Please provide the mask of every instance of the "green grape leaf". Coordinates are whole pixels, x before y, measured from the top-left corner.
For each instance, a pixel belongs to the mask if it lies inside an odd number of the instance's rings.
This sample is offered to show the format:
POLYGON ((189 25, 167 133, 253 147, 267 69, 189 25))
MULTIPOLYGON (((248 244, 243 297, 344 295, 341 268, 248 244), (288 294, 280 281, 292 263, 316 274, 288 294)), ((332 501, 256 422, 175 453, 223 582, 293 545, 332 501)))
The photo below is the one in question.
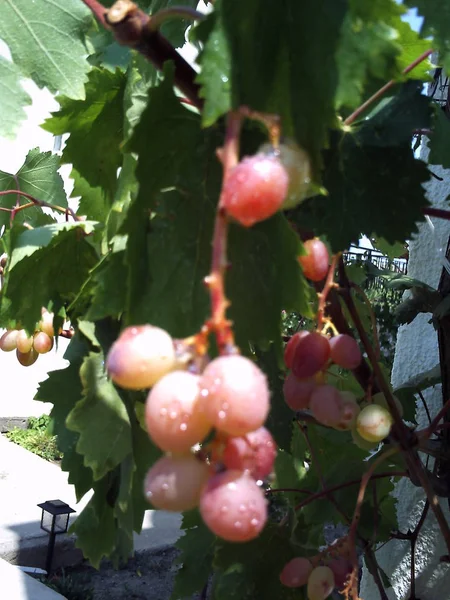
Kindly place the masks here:
POLYGON ((101 186, 112 197, 114 193, 117 177, 117 170, 123 161, 120 147, 123 137, 123 101, 126 77, 119 69, 114 74, 105 69, 96 68, 91 71, 86 88, 86 100, 74 100, 69 97, 58 97, 61 108, 45 121, 43 128, 55 135, 61 135, 70 131, 70 136, 63 151, 62 162, 72 164, 76 171, 93 187, 101 186))
POLYGON ((406 254, 408 250, 406 244, 401 242, 397 242, 394 244, 389 244, 386 240, 382 238, 377 238, 371 235, 371 240, 375 248, 383 254, 391 259, 402 257, 406 254))
POLYGON ((132 447, 129 417, 125 405, 110 380, 108 380, 104 369, 104 360, 101 354, 91 353, 84 361, 80 371, 80 375, 83 385, 83 397, 72 410, 68 416, 66 421, 68 428, 80 434, 77 446, 77 451, 84 456, 84 464, 92 469, 94 480, 99 480, 120 463, 131 451, 132 447))
POLYGON ((278 576, 286 563, 295 556, 289 541, 277 525, 269 524, 255 540, 246 543, 234 544, 218 540, 216 546, 214 565, 216 572, 214 591, 215 600, 268 600, 278 599, 289 600, 299 599, 299 590, 286 588, 281 583, 278 576))
POLYGON ((450 5, 444 0, 406 0, 404 3, 412 8, 417 8, 419 15, 424 17, 424 21, 420 32, 423 37, 430 37, 434 38, 430 45, 440 52, 440 61, 446 70, 450 70, 450 39, 448 35, 450 24, 450 5))
POLYGON ((82 387, 79 375, 79 371, 84 357, 88 354, 89 348, 85 341, 76 335, 70 342, 63 357, 70 363, 66 368, 49 372, 49 378, 40 383, 34 400, 53 403, 53 407, 50 415, 52 422, 52 434, 56 435, 58 447, 63 454, 61 465, 62 470, 69 473, 69 483, 74 485, 78 502, 91 488, 93 483, 92 470, 83 465, 83 456, 76 451, 79 434, 66 428, 66 419, 68 415, 82 396, 82 387))
POLYGON ((148 102, 148 90, 157 84, 159 76, 155 67, 146 58, 139 54, 135 54, 132 58, 127 75, 126 85, 124 94, 125 132, 125 142, 129 139, 135 126, 139 123, 140 118, 148 102))
POLYGON ((184 533, 175 544, 176 548, 182 552, 176 560, 181 566, 177 572, 171 597, 171 600, 190 597, 197 592, 201 591, 208 580, 212 570, 212 564, 214 553, 215 535, 206 527, 197 509, 183 515, 183 519, 181 527, 184 533))
POLYGON ((79 197, 79 201, 77 210, 77 214, 82 216, 91 221, 95 221, 104 222, 109 214, 110 206, 105 191, 100 187, 93 187, 73 168, 69 177, 74 181, 73 190, 71 194, 71 198, 75 198, 79 197))
POLYGON ((108 491, 110 482, 107 476, 94 485, 94 495, 68 531, 76 535, 76 540, 75 545, 83 550, 83 555, 88 559, 95 568, 99 568, 101 559, 105 556, 109 556, 114 551, 116 544, 116 534, 117 530, 113 506, 104 501, 108 491))
POLYGON ((86 59, 86 49, 84 43, 84 35, 92 21, 92 14, 85 5, 77 0, 65 0, 63 4, 56 3, 52 0, 41 0, 37 3, 26 0, 5 0, 2 7, 2 18, 0 24, 0 38, 8 45, 14 62, 20 69, 23 75, 32 78, 39 87, 48 87, 51 92, 57 92, 75 99, 85 99, 84 84, 90 67, 86 59))
POLYGON ((17 133, 21 122, 25 120, 26 116, 24 107, 31 104, 31 99, 29 95, 21 85, 21 76, 20 71, 15 64, 0 56, 0 137, 13 139, 17 133))
MULTIPOLYGON (((23 164, 15 175, 0 171, 0 191, 15 190, 17 189, 32 196, 37 199, 67 209, 67 200, 62 179, 58 172, 60 165, 58 156, 48 152, 41 153, 37 147, 29 151, 23 164)), ((53 218, 43 212, 40 206, 32 206, 16 213, 14 220, 15 224, 27 223, 33 227, 53 222, 53 218)), ((15 194, 7 194, 0 197, 0 206, 9 209, 15 207, 17 200, 22 205, 28 204, 29 200, 24 197, 19 197, 15 194)), ((1 210, 0 215, 0 226, 9 224, 10 214, 1 210)))
POLYGON ((448 142, 450 131, 450 119, 441 107, 436 107, 435 120, 433 130, 430 136, 429 146, 430 150, 428 158, 428 162, 433 165, 441 165, 445 168, 450 168, 450 148, 448 142))
POLYGON ((214 25, 207 39, 198 61, 202 68, 196 80, 201 86, 200 96, 206 100, 202 112, 203 126, 210 126, 221 116, 228 112, 231 107, 231 89, 230 85, 231 73, 231 65, 228 44, 223 25, 219 2, 217 2, 213 13, 210 18, 214 25))
POLYGON ((41 308, 53 301, 56 313, 66 301, 70 301, 87 278, 89 271, 97 261, 97 254, 87 240, 87 235, 94 230, 96 224, 91 222, 76 222, 74 223, 57 223, 15 233, 7 279, 2 300, 2 320, 10 319, 19 322, 29 331, 33 331, 41 315, 41 308), (33 293, 24 294, 22 285, 25 280, 33 293))
POLYGON ((91 275, 92 295, 92 301, 87 314, 88 319, 94 321, 110 316, 119 316, 122 312, 126 299, 126 290, 124 286, 118 286, 117 283, 118 274, 125 271, 125 253, 124 249, 118 250, 113 249, 94 269, 91 275))

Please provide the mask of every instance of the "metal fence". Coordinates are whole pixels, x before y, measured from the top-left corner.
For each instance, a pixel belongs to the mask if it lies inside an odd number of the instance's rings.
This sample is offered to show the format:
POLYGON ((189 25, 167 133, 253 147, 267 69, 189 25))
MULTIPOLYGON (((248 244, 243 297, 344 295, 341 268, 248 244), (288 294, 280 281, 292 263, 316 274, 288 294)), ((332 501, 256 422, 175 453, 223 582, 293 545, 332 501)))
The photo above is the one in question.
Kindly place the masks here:
MULTIPOLYGON (((379 269, 393 271, 391 272, 406 274, 407 272, 408 263, 407 259, 401 258, 390 259, 390 258, 376 251, 368 249, 357 249, 357 251, 350 251, 343 253, 343 259, 346 265, 357 264, 363 265, 370 263, 379 269)), ((384 287, 383 279, 379 277, 369 277, 366 283, 366 287, 373 288, 373 287, 380 288, 384 287)))

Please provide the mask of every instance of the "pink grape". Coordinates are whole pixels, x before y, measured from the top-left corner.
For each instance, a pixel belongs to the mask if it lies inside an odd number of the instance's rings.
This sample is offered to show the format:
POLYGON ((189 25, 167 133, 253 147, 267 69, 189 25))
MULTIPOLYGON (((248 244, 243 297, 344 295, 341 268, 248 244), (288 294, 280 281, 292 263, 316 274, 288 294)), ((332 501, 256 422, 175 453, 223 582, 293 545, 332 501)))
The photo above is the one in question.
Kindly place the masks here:
POLYGON ((304 248, 307 254, 299 256, 298 260, 302 268, 305 277, 311 281, 316 282, 322 281, 327 275, 329 267, 329 253, 325 244, 320 239, 311 239, 304 242, 304 248))
POLYGON ((308 331, 303 330, 294 334, 290 339, 286 345, 284 352, 284 360, 287 368, 290 369, 292 368, 292 362, 295 354, 295 350, 301 339, 309 335, 308 331))
POLYGON ((16 356, 18 361, 21 365, 26 367, 30 366, 35 363, 38 358, 39 354, 33 349, 35 348, 30 348, 32 349, 25 353, 20 352, 17 348, 16 352, 16 356))
POLYGON ((355 425, 357 417, 360 412, 360 408, 356 400, 356 397, 351 392, 345 391, 340 393, 342 404, 341 417, 339 423, 333 427, 337 429, 342 430, 348 430, 352 429, 355 425))
POLYGON ((49 313, 44 307, 41 312, 41 320, 39 324, 40 330, 45 333, 51 338, 53 338, 55 334, 53 324, 54 314, 50 312, 49 313))
POLYGON ((6 352, 14 351, 17 347, 17 339, 19 331, 14 329, 12 330, 8 330, 1 336, 0 341, 0 349, 6 352))
POLYGON ((202 490, 199 507, 201 515, 205 523, 214 534, 228 541, 237 542, 245 542, 257 537, 265 525, 267 518, 267 503, 263 491, 249 474, 241 471, 230 470, 217 474, 210 479, 202 490))
POLYGON ((272 155, 258 154, 250 157, 245 157, 231 170, 225 181, 222 194, 222 203, 228 214, 242 225, 249 227, 274 215, 281 207, 286 197, 289 183, 289 178, 285 169, 277 157, 272 155))
POLYGON ((352 571, 352 565, 350 561, 345 558, 340 557, 334 559, 329 562, 327 566, 332 570, 334 576, 335 582, 335 586, 338 590, 342 590, 345 586, 348 578, 352 571))
POLYGON ((330 355, 330 346, 328 338, 320 333, 316 332, 309 332, 308 336, 303 336, 299 341, 295 349, 292 364, 292 371, 297 377, 302 378, 312 377, 315 374, 325 368, 330 355))
POLYGON ((379 442, 386 438, 389 434, 392 426, 393 420, 391 415, 388 410, 376 404, 370 404, 362 409, 357 418, 356 423, 356 429, 359 435, 365 440, 369 442, 379 442))
POLYGON ((53 338, 49 337, 44 331, 39 332, 35 333, 33 341, 33 346, 36 351, 40 354, 44 354, 49 352, 53 347, 53 338))
POLYGON ((208 365, 203 373, 200 384, 203 406, 208 419, 218 430, 233 436, 244 435, 261 427, 265 421, 269 411, 269 391, 266 377, 262 371, 249 359, 239 355, 230 355, 217 358, 208 365))
POLYGON ((32 349, 33 345, 33 336, 29 336, 25 330, 21 328, 18 332, 16 340, 17 348, 22 354, 26 354, 32 349))
POLYGON ((237 470, 248 471, 251 476, 256 480, 261 480, 267 477, 272 471, 276 455, 276 446, 272 436, 266 428, 260 426, 260 428, 241 437, 231 437, 226 440, 222 456, 223 465, 231 470, 237 470))
POLYGON ((333 427, 340 422, 342 414, 342 409, 343 403, 339 391, 334 387, 330 385, 320 385, 313 392, 310 399, 310 410, 317 421, 324 425, 333 427))
POLYGON ((135 326, 126 328, 112 346, 107 357, 106 366, 112 380, 118 385, 126 389, 141 389, 151 387, 166 374, 173 370, 176 362, 174 345, 171 337, 165 330, 149 325, 135 326))
POLYGON ((145 410, 145 416, 148 433, 155 444, 164 451, 177 452, 186 452, 194 445, 202 441, 211 429, 211 424, 207 419, 200 401, 199 376, 185 371, 175 371, 166 375, 156 383, 148 395, 145 410))
POLYGON ((201 491, 209 476, 209 467, 203 462, 191 455, 185 456, 163 456, 151 467, 146 476, 144 486, 144 493, 147 500, 156 508, 169 511, 181 512, 195 508, 199 503, 201 491))
POLYGON ((280 582, 287 587, 294 588, 300 587, 306 584, 313 568, 311 563, 307 558, 297 557, 289 561, 284 567, 280 575, 280 582))
POLYGON ((312 570, 307 583, 307 590, 308 600, 323 600, 331 594, 335 586, 335 583, 333 571, 327 566, 318 566, 312 570))
POLYGON ((317 381, 313 378, 300 379, 291 372, 286 377, 283 387, 284 398, 288 407, 295 411, 303 410, 308 408, 311 395, 313 391, 317 386, 317 381))
POLYGON ((352 337, 346 334, 340 334, 330 339, 330 344, 331 352, 330 356, 332 361, 343 368, 350 369, 355 369, 362 362, 362 355, 356 340, 352 337))

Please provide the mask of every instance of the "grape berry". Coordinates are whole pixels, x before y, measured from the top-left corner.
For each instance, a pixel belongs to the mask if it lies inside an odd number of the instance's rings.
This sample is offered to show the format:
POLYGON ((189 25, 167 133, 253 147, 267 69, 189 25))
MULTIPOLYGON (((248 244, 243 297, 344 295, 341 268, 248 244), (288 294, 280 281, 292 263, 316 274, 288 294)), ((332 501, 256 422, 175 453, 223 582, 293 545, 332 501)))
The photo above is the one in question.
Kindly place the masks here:
POLYGON ((314 282, 322 281, 326 276, 328 272, 330 259, 327 247, 321 240, 316 238, 305 241, 304 244, 304 249, 307 254, 299 256, 298 260, 302 268, 304 274, 306 278, 314 282))

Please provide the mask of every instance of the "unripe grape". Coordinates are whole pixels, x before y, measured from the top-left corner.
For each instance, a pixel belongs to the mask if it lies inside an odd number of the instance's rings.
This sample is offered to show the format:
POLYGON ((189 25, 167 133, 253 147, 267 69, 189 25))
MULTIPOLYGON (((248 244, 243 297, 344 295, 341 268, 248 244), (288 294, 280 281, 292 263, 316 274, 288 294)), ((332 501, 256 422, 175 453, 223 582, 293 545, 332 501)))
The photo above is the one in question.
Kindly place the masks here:
POLYGON ((50 312, 49 313, 44 307, 41 312, 41 320, 39 324, 39 327, 42 332, 46 333, 49 337, 53 338, 55 334, 53 324, 54 314, 50 312))
POLYGON ((261 427, 266 420, 269 410, 269 391, 266 377, 262 371, 249 359, 239 355, 232 355, 218 357, 207 366, 202 376, 200 385, 203 405, 205 413, 208 419, 218 430, 233 436, 244 435, 261 427))
POLYGON ((35 363, 39 355, 34 349, 35 348, 30 348, 32 349, 25 353, 20 352, 17 348, 16 353, 16 355, 17 359, 21 365, 26 367, 30 366, 35 363))
POLYGON ((295 411, 303 410, 308 408, 311 395, 314 390, 317 386, 317 381, 313 378, 299 379, 291 372, 286 377, 283 387, 284 398, 288 407, 295 411))
POLYGON ((53 338, 49 337, 45 332, 41 331, 42 332, 38 332, 34 335, 33 342, 33 346, 36 351, 40 354, 44 354, 49 352, 53 347, 53 338))
POLYGON ((27 332, 23 329, 18 331, 16 342, 17 348, 21 354, 25 354, 29 352, 33 346, 33 336, 28 336, 27 332))
POLYGON ((290 369, 292 368, 292 363, 297 346, 302 338, 309 336, 310 332, 306 331, 307 330, 303 330, 296 333, 291 337, 286 345, 284 352, 284 360, 287 368, 290 369))
POLYGON ((289 561, 284 567, 280 575, 280 582, 287 587, 294 588, 300 587, 306 584, 313 568, 311 563, 307 558, 297 557, 289 561))
POLYGON ((335 583, 333 571, 327 566, 318 566, 312 570, 307 583, 307 590, 308 600, 323 600, 331 594, 335 586, 335 583))
POLYGON ((361 449, 368 451, 374 450, 379 446, 379 442, 372 442, 368 441, 361 437, 356 428, 357 427, 351 428, 351 433, 354 443, 361 449))
POLYGON ((126 389, 132 389, 136 390, 151 387, 160 379, 175 368, 176 361, 173 340, 167 332, 159 328, 148 325, 134 326, 126 328, 112 346, 107 357, 106 366, 112 380, 118 385, 126 389))
POLYGON ((335 586, 338 590, 342 590, 345 586, 347 582, 348 578, 352 571, 352 566, 351 562, 347 559, 342 557, 338 557, 330 561, 327 566, 332 570, 334 577, 335 582, 335 586))
POLYGON ((339 391, 334 387, 330 385, 320 385, 312 393, 309 404, 311 412, 317 421, 326 426, 334 426, 341 421, 343 404, 339 391))
POLYGON ((330 344, 331 352, 330 357, 333 362, 342 367, 349 370, 354 369, 362 362, 362 355, 356 340, 352 337, 346 334, 340 334, 330 339, 330 344))
POLYGON ((371 404, 362 409, 357 418, 356 425, 357 431, 362 438, 370 442, 380 442, 388 436, 393 422, 391 414, 384 408, 375 404, 371 404))
POLYGON ((223 463, 227 469, 234 470, 247 471, 256 480, 261 480, 267 477, 272 471, 277 451, 275 443, 271 434, 264 426, 241 437, 231 437, 226 440, 222 456, 223 463))
POLYGON ((267 503, 263 491, 248 473, 232 470, 220 473, 212 477, 202 490, 200 501, 200 513, 205 523, 214 534, 228 541, 237 542, 245 542, 257 537, 265 525, 267 518, 267 503))
MULTIPOLYGON (((373 395, 371 399, 373 404, 377 404, 377 405, 381 406, 390 412, 389 406, 385 397, 383 393, 380 392, 373 395)), ((393 396, 394 402, 401 417, 403 417, 404 412, 402 402, 395 396, 393 396)))
POLYGON ((286 198, 283 203, 282 209, 287 210, 297 205, 311 194, 311 166, 307 153, 302 149, 292 140, 286 140, 275 149, 272 145, 266 143, 260 147, 259 152, 266 154, 272 154, 278 157, 288 174, 289 180, 289 185, 286 198))
POLYGON ((277 157, 263 154, 258 154, 251 157, 245 157, 232 169, 226 178, 224 183, 221 201, 228 214, 242 225, 249 227, 274 215, 281 207, 287 193, 289 181, 287 172, 277 157))
POLYGON ((327 275, 329 267, 329 254, 326 245, 319 239, 315 238, 304 242, 304 248, 307 254, 299 256, 298 260, 302 268, 305 277, 311 281, 316 282, 322 281, 327 275))
POLYGON ((19 331, 15 329, 11 330, 8 330, 1 336, 0 341, 0 349, 6 352, 14 351, 17 347, 17 339, 19 331))
POLYGON ((326 367, 330 354, 330 346, 328 338, 320 333, 313 331, 300 338, 295 348, 292 363, 292 371, 299 379, 311 377, 326 367))
POLYGON ((211 429, 211 424, 207 419, 202 407, 200 400, 199 376, 183 371, 175 371, 166 375, 156 383, 148 395, 145 410, 145 416, 148 434, 156 445, 164 451, 177 452, 187 452, 194 445, 202 441, 211 429))
POLYGON ((144 484, 144 493, 147 500, 156 508, 169 511, 180 512, 190 510, 198 506, 201 491, 209 476, 209 467, 203 462, 191 455, 185 456, 163 456, 151 467, 146 476, 144 484))

